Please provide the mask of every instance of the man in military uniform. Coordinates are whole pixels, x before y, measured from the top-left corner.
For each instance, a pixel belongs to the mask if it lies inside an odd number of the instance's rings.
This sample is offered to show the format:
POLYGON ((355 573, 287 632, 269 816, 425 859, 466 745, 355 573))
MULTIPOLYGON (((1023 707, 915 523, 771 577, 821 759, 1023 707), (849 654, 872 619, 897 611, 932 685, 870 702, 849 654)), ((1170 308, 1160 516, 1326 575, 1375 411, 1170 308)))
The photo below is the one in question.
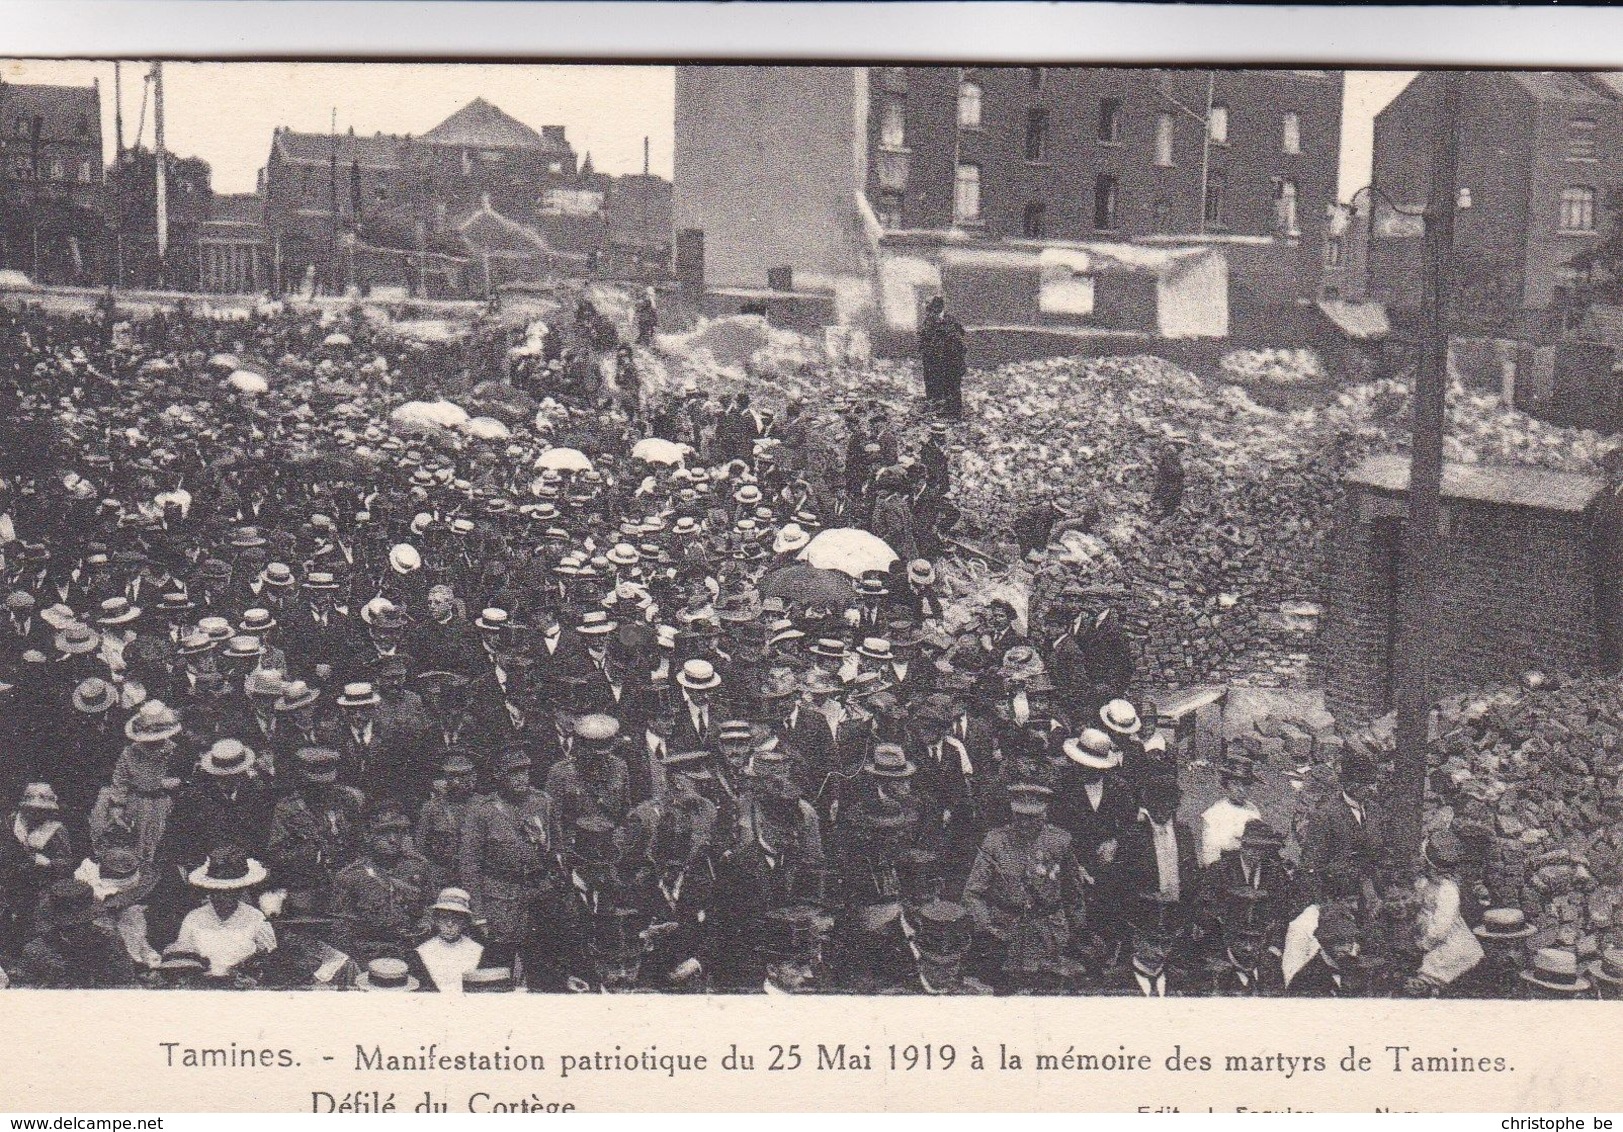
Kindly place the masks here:
POLYGON ((337 783, 340 754, 332 748, 308 747, 296 751, 295 762, 299 777, 298 788, 275 803, 267 852, 277 882, 287 889, 289 911, 306 914, 317 910, 338 870, 350 863, 357 854, 364 800, 360 791, 337 783))
POLYGON ((472 896, 476 917, 484 921, 486 940, 485 962, 490 965, 507 965, 522 957, 528 984, 538 989, 561 989, 562 974, 547 959, 559 920, 559 836, 552 798, 531 784, 532 760, 522 748, 510 748, 498 756, 494 770, 495 793, 473 802, 463 823, 459 859, 459 879, 472 896))
POLYGON ((620 722, 611 715, 594 713, 581 716, 575 723, 575 742, 569 754, 548 771, 545 790, 558 808, 558 821, 563 828, 571 828, 576 820, 585 816, 597 816, 617 825, 625 819, 629 806, 629 778, 626 760, 614 752, 620 733, 620 722))
POLYGON ((338 920, 338 946, 361 964, 380 957, 404 957, 412 952, 424 927, 423 911, 434 889, 428 886, 429 863, 406 843, 411 826, 404 812, 396 805, 388 802, 369 815, 367 851, 335 876, 334 912, 338 920))
POLYGON ((963 902, 975 922, 982 969, 1005 985, 1020 989, 1048 988, 1075 982, 1082 970, 1069 954, 1085 924, 1084 891, 1092 879, 1075 858, 1070 835, 1047 821, 1051 789, 1036 784, 1018 783, 1008 789, 1014 821, 987 833, 965 884, 963 902))
POLYGON ((474 800, 476 766, 466 755, 452 753, 441 765, 442 777, 434 783, 430 795, 421 808, 416 829, 415 844, 430 866, 430 891, 436 891, 456 883, 462 823, 474 800))

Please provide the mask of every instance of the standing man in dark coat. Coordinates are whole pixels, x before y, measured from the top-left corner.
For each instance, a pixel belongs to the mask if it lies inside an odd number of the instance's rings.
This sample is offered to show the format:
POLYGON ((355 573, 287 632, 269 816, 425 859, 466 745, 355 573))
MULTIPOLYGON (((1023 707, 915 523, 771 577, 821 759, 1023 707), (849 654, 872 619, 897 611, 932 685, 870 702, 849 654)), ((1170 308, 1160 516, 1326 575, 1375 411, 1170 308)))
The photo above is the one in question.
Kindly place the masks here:
POLYGON ((950 419, 959 419, 962 415, 962 383, 966 368, 965 361, 966 353, 963 324, 946 313, 944 299, 938 296, 927 303, 924 323, 920 330, 919 345, 927 399, 935 412, 950 419))

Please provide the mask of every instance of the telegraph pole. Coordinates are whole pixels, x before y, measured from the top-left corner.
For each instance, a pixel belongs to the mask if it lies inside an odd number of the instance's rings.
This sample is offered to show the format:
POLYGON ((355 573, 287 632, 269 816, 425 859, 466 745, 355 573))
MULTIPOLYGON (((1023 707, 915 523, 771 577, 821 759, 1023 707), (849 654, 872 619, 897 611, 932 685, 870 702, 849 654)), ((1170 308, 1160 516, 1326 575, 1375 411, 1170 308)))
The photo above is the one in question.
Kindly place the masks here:
POLYGON ((158 263, 158 284, 160 288, 164 287, 168 238, 167 181, 167 155, 165 143, 165 125, 162 62, 153 63, 151 74, 153 91, 155 137, 154 142, 155 154, 156 235, 158 263))
POLYGON ((1439 690, 1435 669, 1440 594, 1447 581, 1442 577, 1441 490, 1443 463, 1453 239, 1458 198, 1458 111, 1464 72, 1441 69, 1430 76, 1437 88, 1425 222, 1426 320, 1412 396, 1412 442, 1408 494, 1408 518, 1403 537, 1399 633, 1394 657, 1397 719, 1395 771, 1392 784, 1393 845, 1400 863, 1415 863, 1420 850, 1430 716, 1439 690))

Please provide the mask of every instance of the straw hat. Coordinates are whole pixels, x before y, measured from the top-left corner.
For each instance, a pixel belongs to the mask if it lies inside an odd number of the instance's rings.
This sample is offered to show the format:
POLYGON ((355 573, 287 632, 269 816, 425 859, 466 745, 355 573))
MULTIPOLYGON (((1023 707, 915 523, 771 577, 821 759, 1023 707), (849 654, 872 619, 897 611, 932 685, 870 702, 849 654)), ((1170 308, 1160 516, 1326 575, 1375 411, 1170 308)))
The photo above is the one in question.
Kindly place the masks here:
POLYGON ((453 887, 441 889, 434 903, 430 908, 430 912, 443 912, 459 914, 472 919, 471 895, 464 889, 453 887))
POLYGON ((359 707, 372 706, 381 702, 381 698, 371 683, 362 681, 345 684, 342 692, 335 701, 340 707, 359 707))
POLYGON ((685 662, 677 677, 678 683, 692 690, 703 690, 717 687, 721 682, 721 678, 710 662, 700 659, 692 659, 685 662))
POLYGON ((406 543, 401 543, 393 546, 389 552, 389 561, 392 569, 398 574, 409 574, 419 569, 422 565, 422 560, 420 554, 415 547, 406 543))
POLYGON ((236 739, 220 739, 213 743, 200 759, 199 768, 202 773, 216 777, 230 777, 251 772, 256 764, 255 752, 236 739))
POLYGON ((371 961, 364 972, 357 976, 355 984, 358 989, 366 991, 388 991, 411 992, 420 989, 420 981, 410 973, 407 963, 403 960, 391 957, 381 957, 371 961))
POLYGON ((1085 728, 1078 737, 1065 740, 1061 747, 1070 760, 1087 769, 1104 771, 1113 769, 1122 764, 1122 755, 1113 745, 1108 735, 1096 728, 1085 728))
POLYGON ((210 855, 203 865, 193 870, 188 876, 189 884, 208 891, 236 891, 252 887, 263 882, 268 874, 259 861, 247 857, 243 851, 235 847, 222 847, 210 855))
POLYGON ((1535 952, 1531 968, 1520 972, 1520 977, 1527 982, 1551 990, 1574 993, 1581 993, 1590 989, 1590 981, 1579 974, 1578 959, 1573 951, 1555 948, 1541 948, 1535 952))
POLYGON ((1528 922, 1521 908, 1495 908, 1484 910, 1482 921, 1473 931, 1479 938, 1492 941, 1516 941, 1529 938, 1537 932, 1537 928, 1528 922))
POLYGON ((96 651, 100 646, 101 640, 98 634, 87 626, 80 624, 70 624, 55 635, 54 644, 58 651, 67 655, 83 655, 96 651))
POLYGON ((301 680, 293 680, 282 685, 281 693, 273 706, 274 710, 283 712, 297 710, 314 703, 320 697, 320 691, 301 680))
POLYGON ((1107 703, 1100 711, 1101 720, 1109 731, 1119 735, 1130 736, 1138 734, 1143 726, 1136 710, 1130 702, 1122 699, 1114 699, 1107 703))
POLYGON ((117 689, 108 681, 98 677, 89 677, 79 683, 72 693, 72 704, 77 711, 87 714, 98 714, 109 710, 117 704, 120 698, 117 689))
POLYGON ((137 743, 155 743, 167 740, 180 733, 181 725, 178 714, 158 700, 147 700, 136 712, 126 724, 125 733, 128 738, 137 743))
POLYGON ((126 597, 114 597, 102 601, 100 605, 100 613, 96 619, 97 624, 103 626, 115 626, 129 623, 141 617, 142 609, 138 606, 132 605, 126 597))

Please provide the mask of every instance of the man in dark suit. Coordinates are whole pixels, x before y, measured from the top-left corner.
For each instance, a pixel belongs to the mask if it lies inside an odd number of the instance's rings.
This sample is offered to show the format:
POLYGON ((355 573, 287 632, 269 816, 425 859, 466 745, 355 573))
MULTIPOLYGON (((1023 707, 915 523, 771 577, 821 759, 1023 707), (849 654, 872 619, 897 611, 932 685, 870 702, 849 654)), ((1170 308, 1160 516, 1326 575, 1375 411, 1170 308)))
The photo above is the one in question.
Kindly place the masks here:
POLYGON ((1191 907, 1198 898, 1199 878, 1194 835, 1185 823, 1176 818, 1182 794, 1174 777, 1158 777, 1147 781, 1135 820, 1121 830, 1116 872, 1120 890, 1127 895, 1156 893, 1164 900, 1182 907, 1191 907))
POLYGON ((1306 897, 1316 900, 1322 893, 1325 875, 1332 867, 1350 869, 1356 874, 1367 901, 1378 902, 1374 884, 1387 853, 1383 816, 1376 808, 1379 770, 1371 757, 1354 747, 1344 753, 1340 775, 1341 791, 1325 799, 1310 817, 1302 838, 1301 875, 1306 897))
POLYGON ((1358 932, 1351 915, 1340 907, 1330 906, 1322 912, 1314 936, 1317 942, 1316 952, 1306 965, 1296 972, 1287 987, 1287 994, 1294 997, 1340 997, 1353 995, 1358 976, 1354 966, 1358 950, 1358 932))
POLYGON ((1062 747, 1069 764, 1060 772, 1053 822, 1072 835, 1077 857, 1102 885, 1107 882, 1101 878, 1115 867, 1122 835, 1137 815, 1131 793, 1114 773, 1121 765, 1121 756, 1105 733, 1095 728, 1085 728, 1077 738, 1065 740, 1062 747))

